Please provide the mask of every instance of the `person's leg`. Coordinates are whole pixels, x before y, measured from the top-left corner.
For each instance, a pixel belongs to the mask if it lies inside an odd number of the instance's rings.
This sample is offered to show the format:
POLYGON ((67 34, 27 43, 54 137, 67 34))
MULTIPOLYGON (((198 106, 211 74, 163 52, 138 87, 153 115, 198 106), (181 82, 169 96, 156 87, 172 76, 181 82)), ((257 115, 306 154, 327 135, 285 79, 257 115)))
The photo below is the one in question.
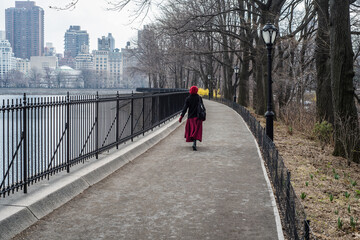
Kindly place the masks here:
POLYGON ((196 140, 193 141, 193 146, 192 147, 194 151, 197 151, 196 144, 196 140))

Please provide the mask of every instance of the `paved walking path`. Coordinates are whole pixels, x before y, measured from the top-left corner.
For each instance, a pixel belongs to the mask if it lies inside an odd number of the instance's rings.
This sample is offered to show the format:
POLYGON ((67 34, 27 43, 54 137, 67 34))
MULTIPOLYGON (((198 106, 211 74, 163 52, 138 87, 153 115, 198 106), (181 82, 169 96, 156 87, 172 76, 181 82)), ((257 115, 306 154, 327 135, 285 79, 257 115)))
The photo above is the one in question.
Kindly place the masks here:
POLYGON ((282 239, 281 227, 277 226, 274 211, 274 201, 271 196, 254 139, 239 115, 229 108, 219 103, 205 101, 208 117, 204 125, 203 142, 198 144, 198 151, 192 151, 191 144, 184 141, 184 123, 159 143, 105 179, 89 188, 69 202, 57 209, 17 236, 13 239, 162 239, 282 239))

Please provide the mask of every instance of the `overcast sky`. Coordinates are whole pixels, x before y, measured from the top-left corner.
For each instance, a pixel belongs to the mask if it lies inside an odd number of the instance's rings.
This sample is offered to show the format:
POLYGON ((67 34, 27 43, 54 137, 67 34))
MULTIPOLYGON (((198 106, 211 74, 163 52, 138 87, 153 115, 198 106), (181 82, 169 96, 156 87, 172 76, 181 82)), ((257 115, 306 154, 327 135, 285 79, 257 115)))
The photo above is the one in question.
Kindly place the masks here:
MULTIPOLYGON (((69 29, 70 25, 80 25, 82 30, 87 30, 90 38, 90 50, 97 49, 97 39, 107 35, 111 32, 115 40, 115 47, 120 49, 125 47, 127 41, 131 41, 137 37, 137 30, 142 29, 142 25, 145 24, 138 21, 131 24, 131 8, 121 12, 107 11, 106 9, 107 5, 105 0, 80 0, 76 8, 72 10, 60 11, 50 9, 49 6, 64 6, 72 0, 35 0, 36 5, 43 8, 45 14, 44 18, 45 26, 45 42, 51 42, 53 43, 57 53, 63 53, 64 49, 64 35, 67 29, 69 29)), ((15 7, 15 0, 0 0, 0 30, 5 31, 5 9, 11 7, 15 7)))

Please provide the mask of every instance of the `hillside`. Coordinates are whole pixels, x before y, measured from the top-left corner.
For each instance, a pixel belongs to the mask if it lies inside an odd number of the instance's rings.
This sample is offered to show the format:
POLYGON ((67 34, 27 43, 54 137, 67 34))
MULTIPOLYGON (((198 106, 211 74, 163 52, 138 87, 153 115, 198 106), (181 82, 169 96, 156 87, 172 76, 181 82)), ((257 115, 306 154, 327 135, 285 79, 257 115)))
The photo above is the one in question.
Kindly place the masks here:
MULTIPOLYGON (((348 168, 346 159, 332 156, 332 146, 328 145, 323 148, 319 142, 304 134, 295 130, 290 131, 286 125, 279 122, 274 122, 274 142, 283 158, 287 167, 291 172, 293 186, 299 199, 301 200, 310 223, 311 229, 317 239, 360 239, 360 164, 353 163, 348 168), (300 199, 302 195, 305 199, 300 199), (353 220, 351 224, 351 216, 353 220)), ((263 126, 265 126, 265 118, 256 116, 263 126)))

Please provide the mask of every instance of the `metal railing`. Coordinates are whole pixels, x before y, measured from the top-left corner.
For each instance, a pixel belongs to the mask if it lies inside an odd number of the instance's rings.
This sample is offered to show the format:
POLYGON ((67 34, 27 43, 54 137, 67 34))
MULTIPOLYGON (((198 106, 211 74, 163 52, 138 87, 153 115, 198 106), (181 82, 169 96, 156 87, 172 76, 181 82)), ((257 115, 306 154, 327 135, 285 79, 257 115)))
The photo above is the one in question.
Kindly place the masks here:
POLYGON ((0 196, 4 197, 21 189, 26 193, 29 185, 64 170, 68 172, 72 166, 92 157, 98 158, 98 154, 116 146, 148 131, 173 117, 179 113, 188 94, 187 92, 176 92, 160 93, 102 96, 97 95, 87 96, 69 96, 28 98, 25 93, 22 99, 4 100, 0 109, 0 196))
POLYGON ((234 109, 238 113, 239 113, 246 123, 257 141, 268 170, 268 174, 273 186, 273 190, 282 219, 282 224, 285 236, 289 239, 299 240, 300 239, 310 239, 310 232, 313 240, 317 238, 312 234, 310 227, 310 221, 307 220, 304 208, 296 194, 291 183, 291 173, 286 167, 283 159, 279 154, 274 143, 266 134, 265 130, 251 113, 245 108, 229 100, 223 99, 216 99, 216 101, 220 102, 234 109))

